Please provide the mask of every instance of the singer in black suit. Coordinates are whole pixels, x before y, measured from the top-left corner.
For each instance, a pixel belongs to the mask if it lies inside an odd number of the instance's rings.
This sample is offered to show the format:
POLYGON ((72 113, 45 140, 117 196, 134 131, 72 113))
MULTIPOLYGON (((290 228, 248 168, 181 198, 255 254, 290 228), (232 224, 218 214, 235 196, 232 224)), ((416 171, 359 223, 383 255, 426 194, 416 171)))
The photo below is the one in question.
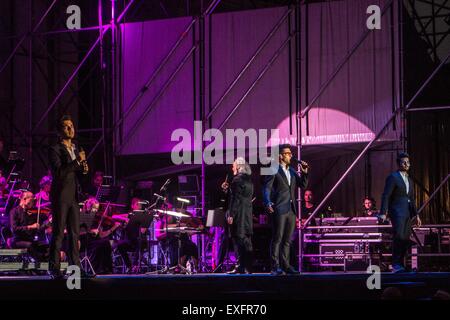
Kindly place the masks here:
POLYGON ((60 272, 60 252, 64 236, 64 229, 67 229, 68 243, 68 256, 70 264, 80 266, 79 249, 78 243, 80 230, 80 211, 78 203, 79 179, 80 174, 87 173, 88 169, 84 151, 79 151, 72 141, 75 135, 75 131, 73 123, 69 116, 63 116, 58 123, 57 129, 60 140, 57 144, 53 145, 49 148, 49 161, 53 178, 50 196, 52 204, 53 215, 52 228, 52 238, 50 246, 49 267, 49 274, 55 278, 58 278, 62 276, 60 272))
POLYGON ((291 274, 295 274, 299 272, 290 265, 289 258, 292 235, 295 229, 297 212, 296 205, 296 194, 297 188, 306 188, 307 184, 308 166, 307 162, 301 161, 301 176, 290 166, 292 157, 292 153, 290 145, 281 145, 279 149, 279 160, 280 164, 278 170, 274 175, 270 175, 265 178, 263 189, 263 197, 265 205, 269 214, 273 214, 272 219, 272 238, 271 249, 272 271, 272 275, 278 275, 286 273, 291 274), (281 250, 281 266, 280 263, 280 248, 281 250))
POLYGON ((392 266, 395 273, 405 271, 404 259, 410 243, 411 229, 414 219, 420 228, 421 222, 416 209, 413 188, 413 183, 408 174, 410 166, 409 155, 405 153, 400 153, 397 158, 398 171, 391 173, 387 178, 385 184, 384 191, 382 195, 382 201, 380 213, 380 218, 385 221, 388 214, 393 225, 393 245, 392 266))

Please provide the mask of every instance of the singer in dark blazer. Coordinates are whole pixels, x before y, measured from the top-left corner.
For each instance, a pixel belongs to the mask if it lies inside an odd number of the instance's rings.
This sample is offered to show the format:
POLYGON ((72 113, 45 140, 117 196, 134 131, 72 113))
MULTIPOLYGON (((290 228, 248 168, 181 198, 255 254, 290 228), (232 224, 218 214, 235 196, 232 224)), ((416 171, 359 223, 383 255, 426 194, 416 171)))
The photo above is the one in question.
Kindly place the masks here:
POLYGON ((416 219, 418 227, 421 222, 416 210, 414 193, 412 180, 409 178, 408 173, 410 166, 409 157, 407 153, 402 153, 397 156, 398 171, 391 173, 387 178, 385 184, 384 191, 382 195, 382 200, 380 216, 384 221, 388 215, 391 221, 393 228, 393 251, 392 262, 393 272, 401 272, 405 271, 404 259, 409 246, 413 220, 416 219))
POLYGON ((279 158, 280 164, 277 172, 273 175, 266 176, 263 188, 263 197, 265 205, 269 214, 273 214, 272 219, 272 235, 271 252, 272 274, 279 275, 285 272, 291 274, 299 273, 290 265, 290 252, 291 240, 295 227, 297 214, 296 203, 296 193, 298 188, 307 188, 308 163, 301 161, 301 176, 290 166, 292 156, 292 152, 289 145, 281 145, 279 149, 279 158), (281 254, 281 266, 280 263, 280 252, 281 254))
POLYGON ((78 203, 79 179, 79 175, 88 170, 84 151, 79 151, 72 141, 75 135, 75 131, 72 120, 69 116, 63 116, 59 122, 57 130, 60 137, 60 141, 49 148, 49 161, 53 178, 50 196, 53 211, 52 215, 53 219, 52 224, 52 238, 50 246, 49 267, 49 273, 56 278, 61 277, 60 270, 60 252, 64 236, 64 229, 67 229, 68 243, 68 256, 70 264, 80 266, 79 249, 78 244, 80 229, 80 209, 78 203))

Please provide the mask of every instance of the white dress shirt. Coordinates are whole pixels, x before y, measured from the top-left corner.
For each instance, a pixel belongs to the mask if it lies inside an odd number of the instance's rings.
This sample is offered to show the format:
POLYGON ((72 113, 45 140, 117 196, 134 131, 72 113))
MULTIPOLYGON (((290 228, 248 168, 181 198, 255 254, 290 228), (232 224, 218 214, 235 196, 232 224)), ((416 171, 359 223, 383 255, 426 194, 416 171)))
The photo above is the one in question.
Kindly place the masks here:
POLYGON ((285 174, 289 185, 291 184, 291 177, 289 169, 289 166, 287 166, 281 165, 282 169, 285 174))
POLYGON ((407 172, 401 171, 400 174, 406 186, 406 191, 408 195, 409 193, 409 181, 407 172))

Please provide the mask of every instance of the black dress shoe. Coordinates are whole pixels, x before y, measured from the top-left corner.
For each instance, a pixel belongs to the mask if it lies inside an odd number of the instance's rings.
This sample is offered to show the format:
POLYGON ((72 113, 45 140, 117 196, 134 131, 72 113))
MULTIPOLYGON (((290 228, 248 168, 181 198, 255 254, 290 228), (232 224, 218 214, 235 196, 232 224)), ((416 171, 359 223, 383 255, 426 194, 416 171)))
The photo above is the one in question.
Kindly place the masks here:
POLYGON ((271 273, 271 274, 276 276, 279 275, 285 275, 285 272, 280 268, 276 268, 272 270, 271 273))
POLYGON ((293 275, 300 274, 300 272, 295 269, 296 268, 290 267, 285 270, 286 274, 293 275))
POLYGON ((240 268, 237 268, 233 269, 233 270, 226 273, 227 274, 243 274, 247 273, 245 271, 245 269, 240 268))
POLYGON ((64 279, 64 275, 61 271, 57 270, 49 270, 47 273, 50 277, 52 280, 57 280, 64 279))

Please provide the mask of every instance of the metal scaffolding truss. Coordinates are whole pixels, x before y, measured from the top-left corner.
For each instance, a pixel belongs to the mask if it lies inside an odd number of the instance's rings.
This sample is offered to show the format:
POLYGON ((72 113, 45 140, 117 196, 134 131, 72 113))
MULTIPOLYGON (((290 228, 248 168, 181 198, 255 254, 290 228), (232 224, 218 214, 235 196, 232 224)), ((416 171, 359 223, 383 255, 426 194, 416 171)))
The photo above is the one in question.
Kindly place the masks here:
MULTIPOLYGON (((0 75, 4 74, 7 68, 11 66, 14 57, 22 55, 28 57, 28 97, 27 112, 30 116, 26 127, 18 128, 14 121, 12 109, 4 113, 8 118, 11 129, 11 135, 19 139, 21 143, 13 145, 27 148, 29 164, 28 173, 29 178, 33 175, 33 156, 35 154, 45 168, 46 164, 44 152, 46 148, 45 140, 56 132, 46 129, 43 124, 48 123, 57 106, 59 113, 66 113, 68 108, 72 103, 76 103, 79 114, 83 114, 83 122, 89 122, 89 126, 77 131, 91 138, 100 133, 101 137, 100 141, 109 140, 104 137, 108 133, 106 129, 110 126, 107 115, 111 114, 114 98, 110 95, 115 92, 112 87, 113 83, 106 78, 110 73, 104 62, 107 59, 114 62, 114 30, 123 19, 136 0, 122 1, 124 7, 119 16, 115 17, 115 1, 98 0, 96 4, 98 9, 98 19, 93 22, 96 26, 72 30, 66 29, 65 22, 68 16, 65 9, 73 3, 62 0, 53 0, 45 9, 41 15, 37 16, 38 7, 44 3, 28 0, 28 22, 30 27, 28 32, 18 35, 7 35, 6 37, 13 45, 13 49, 4 61, 0 61, 0 75), (46 81, 49 94, 54 98, 36 120, 32 118, 34 106, 35 89, 34 76, 36 71, 46 81), (100 91, 101 121, 94 122, 94 112, 98 112, 98 108, 94 107, 91 101, 85 102, 79 93, 91 79, 93 75, 99 74, 101 78, 100 91), (55 91, 47 69, 42 65, 43 61, 55 68, 62 63, 75 66, 67 79, 63 79, 63 85, 55 91), (48 41, 53 41, 58 35, 61 43, 69 44, 68 50, 59 53, 58 57, 48 49, 48 41), (94 42, 90 44, 75 39, 74 34, 80 35, 87 32, 99 33, 94 42), (111 16, 107 24, 103 24, 103 17, 107 12, 111 12, 111 16), (72 61, 60 58, 64 55, 74 55, 78 58, 72 61), (99 59, 92 56, 95 51, 99 52, 99 59), (105 36, 111 32, 111 37, 105 40, 105 36), (107 45, 111 50, 104 50, 107 45), (33 21, 38 21, 33 26, 33 21), (84 74, 79 74, 82 69, 84 74), (76 80, 78 85, 73 85, 76 80)), ((108 160, 113 158, 112 151, 108 150, 110 145, 104 143, 103 157, 106 171, 110 171, 111 167, 108 160)), ((90 157, 100 144, 97 140, 89 154, 90 157)), ((83 14, 83 24, 93 23, 83 14)))
POLYGON ((450 34, 450 0, 407 0, 405 3, 405 7, 410 14, 420 35, 428 45, 428 52, 433 61, 436 63, 443 58, 446 48, 441 49, 445 43, 444 42, 450 34))
MULTIPOLYGON (((303 227, 299 229, 299 267, 301 271, 303 264, 303 230, 310 228, 308 225, 316 216, 328 199, 344 180, 355 166, 359 162, 363 156, 380 137, 389 125, 399 116, 405 120, 406 111, 413 110, 412 106, 415 101, 442 68, 450 60, 450 47, 440 62, 422 84, 409 101, 405 104, 403 94, 404 90, 403 71, 403 7, 404 3, 401 1, 397 2, 389 1, 382 10, 383 15, 389 9, 398 3, 397 11, 399 15, 399 33, 398 37, 399 41, 399 61, 401 61, 400 70, 400 79, 398 79, 400 87, 400 105, 394 111, 390 118, 386 122, 382 129, 378 131, 374 138, 368 143, 358 155, 336 183, 318 205, 314 211, 307 219, 303 227)), ((331 76, 320 89, 318 93, 314 96, 313 101, 319 97, 328 85, 351 56, 354 51, 360 46, 367 34, 365 32, 360 39, 342 61, 331 75, 331 76)), ((450 177, 446 176, 424 205, 420 208, 420 212, 429 203, 450 177)), ((407 1, 411 4, 414 2, 424 2, 433 5, 433 13, 437 13, 434 10, 435 2, 416 0, 407 1)), ((311 101, 306 108, 298 117, 304 117, 311 108, 311 101)), ((436 38, 433 39, 435 45, 440 45, 447 35, 445 34, 442 39, 436 42, 436 38)), ((301 146, 299 143, 299 151, 298 158, 301 159, 301 146)), ((435 24, 434 17, 431 17, 432 20, 428 21, 435 24)), ((301 219, 301 208, 299 211, 299 219, 301 219)), ((404 148, 406 151, 406 144, 405 142, 404 148)), ((436 46, 433 51, 436 52, 436 46)), ((434 32, 433 36, 437 36, 434 32)), ((406 136, 404 138, 406 142, 406 136)))

